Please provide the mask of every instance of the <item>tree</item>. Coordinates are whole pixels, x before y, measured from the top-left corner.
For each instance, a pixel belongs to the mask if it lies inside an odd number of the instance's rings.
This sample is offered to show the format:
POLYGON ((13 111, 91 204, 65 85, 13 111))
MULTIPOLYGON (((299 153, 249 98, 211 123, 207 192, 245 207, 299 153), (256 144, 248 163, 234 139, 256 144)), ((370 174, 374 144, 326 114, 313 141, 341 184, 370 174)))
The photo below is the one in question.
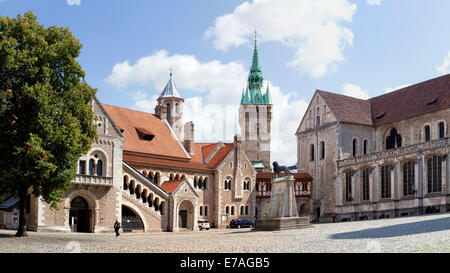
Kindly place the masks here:
POLYGON ((53 26, 47 28, 39 24, 31 11, 13 18, 0 16, 0 193, 20 197, 19 227, 16 236, 27 236, 25 218, 26 201, 28 193, 41 198, 55 209, 74 178, 79 157, 87 152, 97 135, 91 103, 96 90, 92 88, 84 81, 85 73, 75 59, 79 56, 82 45, 72 34, 68 28, 60 28, 53 26))

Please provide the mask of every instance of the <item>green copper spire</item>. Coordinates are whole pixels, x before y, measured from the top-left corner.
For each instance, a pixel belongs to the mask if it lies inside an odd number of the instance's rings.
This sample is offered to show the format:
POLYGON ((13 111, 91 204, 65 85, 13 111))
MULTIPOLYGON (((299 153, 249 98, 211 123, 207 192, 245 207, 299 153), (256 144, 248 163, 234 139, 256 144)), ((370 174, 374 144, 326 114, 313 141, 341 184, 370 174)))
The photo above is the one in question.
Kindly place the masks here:
POLYGON ((262 95, 263 83, 263 78, 261 70, 259 63, 259 60, 257 46, 256 29, 255 31, 254 50, 252 64, 248 78, 247 89, 245 93, 243 92, 241 100, 241 105, 246 104, 271 104, 271 100, 268 88, 267 89, 266 94, 262 95))

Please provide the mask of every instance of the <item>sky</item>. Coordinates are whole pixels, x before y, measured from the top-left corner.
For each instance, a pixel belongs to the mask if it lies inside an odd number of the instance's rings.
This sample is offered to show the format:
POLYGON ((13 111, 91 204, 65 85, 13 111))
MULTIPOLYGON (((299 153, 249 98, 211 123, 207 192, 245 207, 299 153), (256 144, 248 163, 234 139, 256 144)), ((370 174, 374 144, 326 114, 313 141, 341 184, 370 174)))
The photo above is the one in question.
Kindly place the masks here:
POLYGON ((297 162, 295 132, 316 89, 367 99, 410 85, 450 73, 450 1, 446 0, 252 0, 203 1, 199 0, 132 0, 0 0, 0 16, 14 17, 30 10, 37 16, 39 23, 50 26, 68 27, 83 45, 78 61, 86 73, 86 81, 97 90, 97 97, 103 103, 154 113, 157 98, 167 83, 171 67, 174 81, 184 100, 184 122, 194 120, 196 142, 231 141, 239 129, 237 117, 240 98, 247 79, 252 59, 255 28, 257 32, 259 59, 265 81, 264 86, 269 85, 273 103, 273 114, 271 136, 271 160, 286 165, 293 165, 297 162))

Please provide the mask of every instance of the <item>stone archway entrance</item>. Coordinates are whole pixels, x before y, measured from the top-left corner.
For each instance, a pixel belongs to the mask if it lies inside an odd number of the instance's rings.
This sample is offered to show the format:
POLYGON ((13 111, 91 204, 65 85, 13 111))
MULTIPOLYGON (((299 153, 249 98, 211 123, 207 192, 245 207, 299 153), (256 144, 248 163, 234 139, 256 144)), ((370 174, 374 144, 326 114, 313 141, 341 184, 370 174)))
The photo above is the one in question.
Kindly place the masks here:
POLYGON ((182 202, 181 202, 179 206, 178 212, 178 216, 177 227, 180 229, 194 230, 194 206, 190 201, 186 200, 182 202))
POLYGON ((91 232, 90 225, 90 212, 88 204, 86 200, 82 197, 78 196, 72 200, 70 205, 69 218, 69 223, 72 232, 91 232))
POLYGON ((139 215, 130 208, 124 205, 122 205, 122 228, 123 232, 134 232, 138 231, 143 232, 144 230, 144 226, 142 220, 139 215))

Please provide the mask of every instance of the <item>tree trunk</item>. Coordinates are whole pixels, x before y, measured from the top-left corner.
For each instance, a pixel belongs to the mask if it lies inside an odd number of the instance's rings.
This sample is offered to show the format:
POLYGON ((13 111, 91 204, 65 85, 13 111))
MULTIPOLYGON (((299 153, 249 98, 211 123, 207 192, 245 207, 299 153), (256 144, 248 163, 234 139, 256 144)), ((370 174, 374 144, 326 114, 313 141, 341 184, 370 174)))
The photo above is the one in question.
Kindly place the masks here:
POLYGON ((18 237, 28 237, 26 223, 25 219, 26 209, 27 195, 27 191, 23 191, 19 193, 20 201, 19 210, 20 208, 19 217, 19 224, 17 232, 15 236, 18 237))

